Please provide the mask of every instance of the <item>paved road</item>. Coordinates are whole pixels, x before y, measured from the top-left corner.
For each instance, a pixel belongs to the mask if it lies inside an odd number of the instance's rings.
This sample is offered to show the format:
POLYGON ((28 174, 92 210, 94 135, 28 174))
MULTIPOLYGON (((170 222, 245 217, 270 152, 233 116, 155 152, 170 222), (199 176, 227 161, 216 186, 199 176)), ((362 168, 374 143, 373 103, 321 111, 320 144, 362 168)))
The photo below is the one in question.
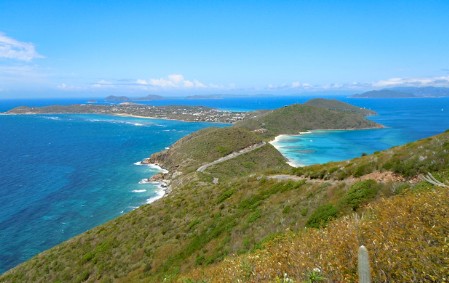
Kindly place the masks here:
POLYGON ((197 169, 197 172, 203 172, 209 167, 237 157, 243 154, 245 154, 257 149, 267 144, 265 143, 267 142, 263 142, 255 144, 254 144, 241 150, 237 152, 234 152, 226 156, 220 158, 210 163, 203 165, 197 169))

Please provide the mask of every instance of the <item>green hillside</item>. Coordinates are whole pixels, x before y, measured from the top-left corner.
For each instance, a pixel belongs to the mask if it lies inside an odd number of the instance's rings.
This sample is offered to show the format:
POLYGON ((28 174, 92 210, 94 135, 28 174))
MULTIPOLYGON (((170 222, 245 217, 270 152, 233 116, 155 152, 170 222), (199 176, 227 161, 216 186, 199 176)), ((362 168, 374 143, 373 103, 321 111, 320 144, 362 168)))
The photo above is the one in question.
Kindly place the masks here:
MULTIPOLYGON (((13 282, 95 281, 106 282, 117 280, 124 282, 146 280, 157 282, 165 278, 172 279, 200 267, 220 262, 229 255, 247 253, 274 236, 290 231, 302 231, 304 226, 317 227, 325 225, 328 220, 363 210, 365 205, 378 199, 401 195, 409 191, 428 191, 431 185, 398 173, 397 178, 390 180, 368 175, 368 179, 347 178, 341 181, 322 178, 284 181, 269 178, 266 174, 259 173, 251 176, 237 177, 228 182, 215 185, 201 181, 193 181, 186 185, 175 189, 166 197, 150 205, 145 206, 72 239, 37 256, 3 275, 0 281, 13 282)), ((425 160, 430 164, 435 164, 442 158, 446 160, 449 154, 440 144, 449 141, 449 132, 435 137, 393 149, 384 153, 386 157, 375 162, 376 155, 364 157, 371 158, 375 165, 394 161, 394 154, 400 154, 404 160, 415 157, 412 147, 430 153, 425 160)), ((438 166, 431 169, 436 177, 443 181, 449 179, 448 169, 438 166)), ((333 163, 333 166, 343 167, 354 162, 333 163)), ((307 172, 320 171, 319 167, 306 167, 307 172)), ((398 171, 408 168, 407 163, 399 163, 398 171)))
POLYGON ((315 98, 317 99, 312 99, 306 102, 305 105, 316 106, 314 107, 324 108, 330 110, 352 113, 363 115, 363 116, 374 115, 377 113, 373 111, 368 109, 362 108, 357 107, 347 103, 336 100, 329 99, 315 98))
MULTIPOLYGON (((352 248, 363 242, 372 250, 390 244, 399 245, 398 241, 378 236, 368 237, 370 225, 381 231, 388 231, 388 217, 380 213, 376 206, 398 206, 394 214, 409 216, 412 210, 417 210, 416 218, 424 217, 428 211, 434 213, 425 217, 434 222, 444 218, 449 208, 441 190, 434 190, 434 186, 416 177, 420 174, 432 173, 442 182, 449 180, 447 165, 449 161, 449 132, 382 152, 347 161, 294 169, 285 164, 285 160, 275 148, 262 142, 265 137, 237 125, 229 128, 211 128, 199 131, 182 139, 163 152, 155 154, 150 158, 150 162, 157 162, 171 171, 164 178, 171 180, 171 192, 163 198, 95 228, 36 256, 2 275, 0 282, 163 282, 215 282, 222 278, 226 283, 238 280, 254 282, 261 281, 273 282, 287 273, 300 283, 317 264, 326 277, 340 282, 354 279, 353 254, 340 262, 346 266, 335 267, 332 255, 338 260, 352 248), (344 242, 345 237, 354 229, 345 217, 354 213, 365 215, 361 235, 344 242), (417 200, 426 199, 430 204, 432 198, 438 198, 439 212, 416 209, 424 205, 417 200), (243 150, 248 150, 198 172, 199 167, 243 150), (399 203, 414 204, 403 199, 416 198, 416 206, 410 207, 399 203), (367 245, 372 238, 379 242, 375 245, 367 245), (341 238, 331 234, 341 230, 341 238), (319 256, 324 248, 327 256, 319 256), (313 261, 316 256, 322 261, 313 261)), ((413 266, 416 278, 432 278, 447 271, 442 268, 431 274, 429 268, 442 265, 441 249, 445 247, 441 239, 447 236, 446 224, 435 223, 432 236, 415 237, 410 245, 400 245, 401 252, 411 255, 428 239, 432 245, 420 249, 433 260, 413 266)), ((336 129, 340 121, 332 125, 320 116, 335 117, 339 112, 311 106, 295 105, 266 113, 258 118, 286 129, 292 129, 288 123, 300 117, 315 122, 315 126, 322 128, 326 125, 336 129)), ((387 270, 389 278, 404 282, 403 277, 395 277, 396 268, 385 269, 383 258, 395 258, 379 251, 379 268, 387 270)), ((399 236, 414 232, 411 226, 397 222, 393 228, 399 236)), ((344 117, 363 117, 358 114, 344 113, 344 117)), ((409 271, 405 265, 396 265, 409 271)))
POLYGON ((265 138, 272 138, 280 134, 299 134, 300 132, 317 129, 356 129, 380 127, 380 125, 368 120, 361 114, 360 109, 355 107, 349 108, 344 108, 341 103, 337 103, 330 101, 322 100, 324 101, 312 101, 305 104, 295 104, 271 111, 261 113, 255 117, 248 118, 235 124, 236 127, 240 127, 257 132, 265 138))
POLYGON ((446 282, 449 271, 449 260, 447 256, 447 232, 449 228, 449 188, 419 188, 389 199, 384 199, 375 202, 364 210, 364 214, 356 214, 351 217, 345 217, 333 222, 325 229, 308 229, 296 233, 288 232, 264 243, 262 248, 245 255, 229 258, 223 262, 207 268, 197 268, 181 277, 184 282, 242 282, 358 282, 357 269, 357 251, 360 245, 365 245, 369 251, 372 282, 446 282))
POLYGON ((210 162, 251 145, 263 141, 260 137, 246 130, 234 127, 228 127, 226 128, 207 128, 196 132, 183 138, 170 147, 169 149, 152 155, 149 162, 159 164, 171 171, 177 170, 185 173, 195 171, 198 167, 204 163, 210 162))

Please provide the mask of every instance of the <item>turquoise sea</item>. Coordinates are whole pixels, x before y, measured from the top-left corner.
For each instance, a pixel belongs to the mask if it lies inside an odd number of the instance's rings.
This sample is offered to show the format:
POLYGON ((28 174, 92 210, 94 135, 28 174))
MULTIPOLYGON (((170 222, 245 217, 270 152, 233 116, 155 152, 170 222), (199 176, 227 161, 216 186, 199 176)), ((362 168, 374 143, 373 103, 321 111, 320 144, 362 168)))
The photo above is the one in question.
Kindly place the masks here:
MULTIPOLYGON (((227 126, 222 124, 198 123, 97 115, 44 115, 16 116, 0 115, 0 202, 2 206, 0 213, 0 273, 59 243, 142 205, 159 193, 155 184, 138 184, 141 180, 158 172, 156 168, 136 165, 135 163, 169 146, 180 138, 194 131, 211 126, 227 126)), ((386 129, 351 131, 318 131, 305 135, 284 137, 276 144, 284 155, 297 164, 310 164, 347 159, 433 135, 449 129, 449 98, 427 99, 353 99, 331 96, 334 98, 377 111, 378 115, 369 118, 386 126, 386 129)), ((202 105, 235 111, 240 110, 271 109, 294 103, 306 102, 311 97, 257 97, 195 100, 171 99, 149 102, 154 105, 202 105)), ((48 100, 0 100, 0 113, 19 105, 39 106, 43 105, 85 103, 87 99, 48 100)))
POLYGON ((324 131, 320 130, 309 133, 293 136, 282 136, 273 143, 289 160, 291 164, 296 166, 318 164, 334 161, 339 161, 359 157, 364 153, 368 154, 427 137, 443 132, 449 128, 449 98, 407 99, 354 99, 340 98, 340 100, 376 111, 379 114, 368 118, 386 127, 382 129, 377 129, 346 131, 324 131))
MULTIPOLYGON (((142 205, 162 193, 156 184, 139 184, 140 181, 157 173, 159 169, 135 164, 155 152, 162 150, 189 133, 213 125, 209 123, 189 123, 185 122, 96 115, 46 115, 12 116, 0 115, 0 201, 1 205, 0 216, 0 273, 59 243, 142 205)), ((212 126, 226 126, 221 124, 212 126)))

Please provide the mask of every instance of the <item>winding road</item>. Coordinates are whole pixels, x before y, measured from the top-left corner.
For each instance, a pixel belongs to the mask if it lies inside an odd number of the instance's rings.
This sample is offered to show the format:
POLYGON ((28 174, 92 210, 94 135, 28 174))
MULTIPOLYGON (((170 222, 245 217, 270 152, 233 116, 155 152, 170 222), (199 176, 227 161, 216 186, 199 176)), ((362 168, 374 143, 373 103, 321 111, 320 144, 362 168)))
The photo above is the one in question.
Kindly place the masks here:
POLYGON ((203 172, 209 167, 223 162, 232 159, 241 155, 244 154, 248 153, 262 147, 262 146, 266 145, 266 142, 262 142, 260 143, 254 144, 241 150, 237 152, 234 152, 230 154, 220 158, 214 161, 201 166, 197 170, 197 172, 203 172))

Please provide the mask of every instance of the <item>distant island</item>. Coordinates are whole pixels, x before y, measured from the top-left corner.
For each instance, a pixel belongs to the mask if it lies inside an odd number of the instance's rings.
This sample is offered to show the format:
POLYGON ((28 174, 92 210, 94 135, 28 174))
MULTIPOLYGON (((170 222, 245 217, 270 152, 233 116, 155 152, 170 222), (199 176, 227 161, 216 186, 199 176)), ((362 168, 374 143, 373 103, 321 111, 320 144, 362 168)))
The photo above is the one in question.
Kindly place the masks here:
POLYGON ((350 96, 353 98, 417 98, 422 97, 420 98, 431 97, 449 97, 449 88, 439 87, 397 87, 395 88, 389 88, 385 89, 368 91, 363 93, 357 94, 350 96))

